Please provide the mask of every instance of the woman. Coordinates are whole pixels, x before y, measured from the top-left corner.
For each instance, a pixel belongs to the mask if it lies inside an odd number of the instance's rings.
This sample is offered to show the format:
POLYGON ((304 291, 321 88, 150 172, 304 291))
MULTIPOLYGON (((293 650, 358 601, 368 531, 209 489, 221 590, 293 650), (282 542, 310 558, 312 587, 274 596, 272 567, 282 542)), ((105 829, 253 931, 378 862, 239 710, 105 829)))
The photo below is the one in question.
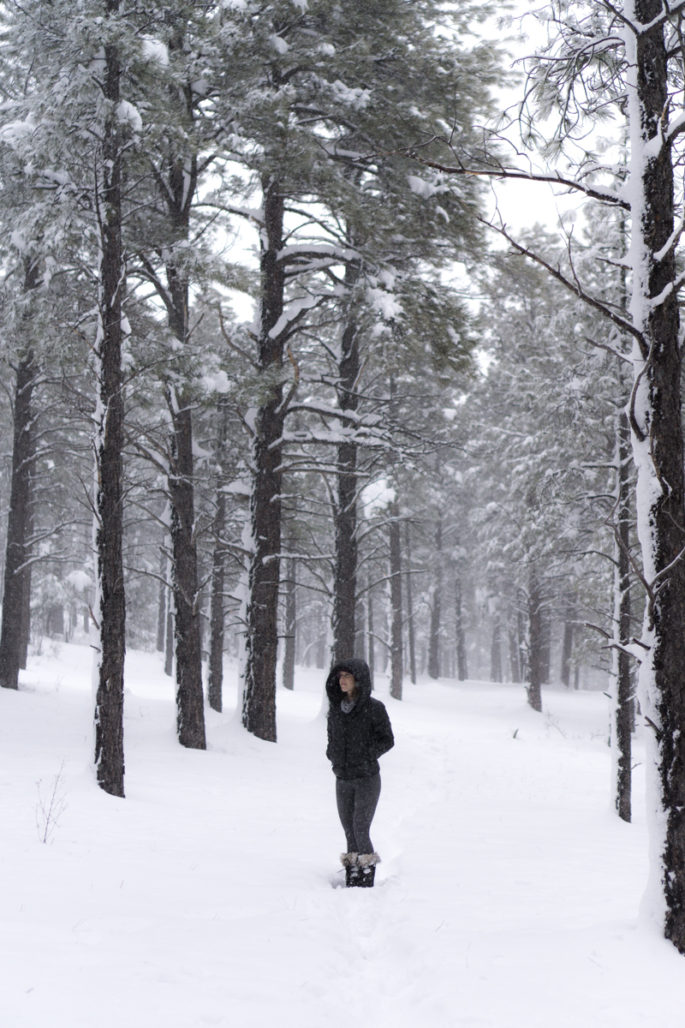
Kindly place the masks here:
POLYGON ((378 758, 393 747, 394 739, 389 718, 383 703, 371 696, 372 688, 369 666, 362 660, 354 658, 334 664, 326 680, 326 691, 329 699, 327 755, 336 777, 336 797, 339 816, 346 836, 347 850, 340 858, 346 872, 346 885, 370 887, 374 885, 375 867, 380 859, 372 845, 369 832, 379 797, 381 786, 378 758))

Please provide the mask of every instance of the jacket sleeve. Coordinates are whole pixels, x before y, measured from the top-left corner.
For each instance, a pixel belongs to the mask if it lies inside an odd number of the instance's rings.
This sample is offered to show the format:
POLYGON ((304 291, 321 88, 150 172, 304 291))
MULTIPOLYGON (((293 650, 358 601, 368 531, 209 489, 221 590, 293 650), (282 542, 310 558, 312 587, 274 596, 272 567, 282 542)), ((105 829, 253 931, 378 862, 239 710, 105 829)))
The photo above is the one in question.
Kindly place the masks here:
POLYGON ((386 708, 379 700, 374 706, 374 717, 373 722, 375 754, 376 758, 380 757, 394 746, 394 737, 389 717, 386 708))

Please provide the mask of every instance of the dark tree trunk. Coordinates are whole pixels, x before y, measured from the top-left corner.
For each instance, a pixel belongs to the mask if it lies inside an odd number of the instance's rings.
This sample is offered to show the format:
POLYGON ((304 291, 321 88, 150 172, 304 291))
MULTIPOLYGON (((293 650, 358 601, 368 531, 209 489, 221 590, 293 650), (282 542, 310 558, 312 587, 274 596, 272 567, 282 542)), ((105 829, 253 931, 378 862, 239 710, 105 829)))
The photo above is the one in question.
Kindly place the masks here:
MULTIPOLYGON (((19 656, 19 669, 26 669, 27 665, 31 631, 31 599, 32 565, 29 560, 25 568, 23 576, 22 608, 21 638, 19 656)), ((30 540, 33 529, 33 507, 30 503, 28 514, 26 553, 30 559, 30 540)))
MULTIPOLYGON (((201 621, 195 524, 193 433, 191 398, 185 385, 167 383, 165 392, 172 428, 169 453, 168 491, 170 504, 170 529, 172 560, 172 589, 174 600, 174 625, 176 668, 177 735, 181 745, 189 748, 206 749, 202 671, 201 621)), ((191 186, 187 182, 186 162, 176 159, 170 166, 167 198, 171 224, 176 235, 186 238, 189 230, 190 211, 196 178, 195 162, 191 161, 191 186)), ((171 259, 166 264, 167 287, 166 298, 170 330, 179 342, 186 347, 189 339, 189 283, 187 273, 171 259)))
MULTIPOLYGON (((32 344, 28 343, 20 355, 16 372, 13 409, 13 436, 9 511, 7 521, 6 551, 0 636, 0 686, 17 690, 19 669, 26 664, 25 652, 27 648, 27 605, 30 611, 30 571, 28 547, 31 522, 31 483, 35 449, 33 429, 33 392, 37 371, 32 344)), ((38 267, 35 261, 26 259, 24 271, 24 292, 26 297, 38 284, 38 267)), ((31 331, 29 324, 30 314, 26 313, 21 325, 31 331)))
POLYGON ((431 594, 431 608, 429 634, 428 673, 432 679, 440 678, 440 638, 441 634, 443 573, 442 532, 442 521, 439 516, 436 527, 435 544, 434 582, 431 594))
MULTIPOLYGON (((225 576, 225 555, 221 542, 215 541, 212 562, 212 572, 210 602, 210 640, 208 678, 208 701, 211 708, 219 712, 223 710, 223 664, 224 642, 224 608, 223 599, 225 576)), ((216 519, 221 515, 217 508, 216 519)))
POLYGON ((457 674, 458 680, 463 681, 468 679, 468 665, 464 621, 462 586, 460 577, 457 573, 455 577, 454 589, 455 601, 455 621, 457 674))
POLYGON ((560 666, 560 677, 562 684, 570 688, 574 638, 575 618, 575 606, 573 600, 567 596, 565 607, 560 666))
POLYGON ((398 503, 392 502, 390 509, 389 536, 390 570, 391 640, 390 653, 391 672, 390 695, 397 700, 402 700, 403 655, 402 650, 403 621, 402 612, 402 572, 401 549, 401 529, 398 503))
POLYGON ((496 612, 492 627, 492 631, 490 657, 490 679, 494 682, 501 682, 503 679, 502 666, 502 637, 501 620, 499 612, 496 612))
POLYGON ((176 677, 177 736, 181 745, 189 748, 206 749, 202 673, 202 661, 194 502, 194 477, 192 439, 192 423, 188 397, 171 390, 167 396, 173 427, 169 460, 168 488, 171 506, 170 529, 173 559, 172 564, 172 586, 174 598, 174 621, 176 677))
POLYGON ((641 334, 635 359, 635 385, 631 406, 632 441, 638 474, 638 494, 648 500, 638 506, 638 529, 642 549, 644 573, 650 589, 646 619, 646 642, 651 646, 641 671, 645 712, 656 729, 656 760, 661 811, 651 828, 658 834, 653 848, 662 855, 658 872, 663 886, 665 935, 685 954, 685 692, 682 681, 685 664, 685 563, 682 554, 685 537, 682 427, 681 414, 681 356, 674 244, 674 187, 671 144, 666 140, 670 95, 664 27, 664 8, 661 0, 635 0, 635 18, 626 22, 628 41, 635 50, 627 56, 633 70, 630 103, 632 140, 630 193, 642 207, 633 212, 631 252, 638 263, 632 281, 632 311, 641 334))
POLYGON ((411 537, 410 524, 408 519, 405 523, 405 585, 406 605, 407 641, 410 681, 416 685, 416 660, 415 629, 413 603, 413 588, 411 568, 411 537))
POLYGON ((287 565, 287 574, 285 582, 285 632, 282 674, 284 687, 290 690, 294 689, 297 618, 297 563, 295 558, 289 558, 287 565))
MULTIPOLYGON (((164 673, 169 677, 173 676, 174 653, 174 615, 171 602, 167 602, 165 646, 165 652, 164 673)), ((172 598, 168 595, 169 600, 172 598)))
MULTIPOLYGON (((98 597, 96 616, 99 632, 99 657, 97 671, 95 721, 95 762, 98 785, 108 793, 120 797, 124 796, 124 734, 123 725, 125 634, 125 600, 122 551, 123 506, 122 483, 122 458, 124 413, 122 361, 122 306, 125 277, 121 232, 122 131, 116 112, 120 97, 120 59, 115 42, 104 46, 104 96, 110 108, 105 123, 102 143, 99 296, 99 326, 95 349, 98 394, 96 411, 97 425, 95 444, 96 476, 95 508, 96 524, 95 533, 98 597)), ((118 12, 118 0, 107 0, 108 15, 118 12)))
POLYGON ((276 741, 276 681, 278 642, 278 612, 281 534, 282 439, 284 416, 282 383, 278 373, 283 365, 284 333, 272 333, 284 311, 284 268, 279 256, 283 243, 284 200, 277 180, 271 180, 263 186, 264 220, 260 266, 261 276, 261 322, 258 359, 259 367, 264 376, 263 400, 255 418, 252 463, 252 489, 250 507, 252 550, 249 567, 242 716, 242 723, 249 732, 266 741, 276 741))
MULTIPOLYGON (((335 506, 335 566, 332 622, 333 644, 333 658, 335 662, 348 658, 354 653, 356 626, 357 558, 357 496, 358 490, 357 467, 357 444, 354 438, 354 427, 346 424, 344 429, 349 435, 337 448, 337 494, 335 506)), ((358 340, 358 326, 351 301, 342 336, 338 372, 337 397, 340 410, 344 412, 356 412, 358 405, 358 380, 360 372, 360 358, 358 340)), ((345 271, 345 283, 348 294, 352 293, 359 274, 357 266, 349 263, 345 271)))
POLYGON ((511 612, 510 611, 508 622, 509 657, 511 672, 511 677, 513 682, 521 682, 522 676, 520 662, 520 646, 518 628, 518 615, 513 621, 511 612))
POLYGON ((528 665, 527 634, 527 620, 528 598, 524 590, 520 589, 518 592, 518 600, 516 614, 516 621, 519 675, 518 681, 525 681, 527 674, 528 665))
POLYGON ((616 526, 615 595, 616 611, 614 620, 617 646, 615 653, 616 692, 614 710, 615 784, 615 802, 617 813, 622 820, 630 822, 632 815, 631 804, 632 782, 632 735, 634 720, 634 689, 631 656, 626 650, 631 638, 631 592, 630 535, 632 519, 630 470, 631 466, 630 447, 630 430, 626 413, 620 412, 617 434, 617 521, 616 526))
POLYGON ((551 676, 551 637, 552 623, 550 615, 549 605, 544 602, 541 613, 541 683, 549 683, 551 676))
POLYGON ((375 633, 374 622, 373 591, 371 585, 370 575, 367 585, 367 662, 371 672, 371 676, 373 676, 375 665, 375 633))
POLYGON ((542 594, 536 569, 531 567, 529 575, 528 598, 528 649, 527 692, 529 705, 539 713, 542 709, 543 651, 543 615, 542 594))
POLYGON ((226 523, 226 492, 227 477, 225 453, 228 431, 228 408, 226 400, 223 396, 218 403, 218 428, 215 463, 218 468, 213 531, 213 546, 210 603, 210 636, 208 682, 208 700, 211 708, 220 712, 223 706, 223 667, 225 614, 224 609, 224 594, 226 553, 224 539, 226 523))
POLYGON ((355 635, 354 652, 355 656, 366 661, 366 632, 365 628, 366 622, 366 598, 358 597, 356 606, 355 619, 355 635))
MULTIPOLYGON (((181 377, 165 381, 165 395, 171 426, 169 444, 167 485, 170 507, 171 581, 174 609, 173 625, 176 666, 176 703, 178 740, 185 747, 202 749, 206 748, 202 673, 201 620, 195 528, 195 517, 192 398, 181 377)), ((190 147, 185 152, 171 143, 156 173, 161 202, 166 206, 168 238, 163 246, 166 278, 166 287, 147 263, 148 273, 166 308, 170 332, 184 349, 189 344, 189 273, 184 262, 183 247, 189 236, 191 214, 197 183, 197 157, 190 147), (181 257, 176 254, 177 244, 181 246, 181 257)), ((170 89, 169 103, 177 113, 178 120, 190 129, 194 117, 192 88, 170 89)), ((173 52, 182 52, 185 46, 183 20, 177 19, 169 46, 173 52)))

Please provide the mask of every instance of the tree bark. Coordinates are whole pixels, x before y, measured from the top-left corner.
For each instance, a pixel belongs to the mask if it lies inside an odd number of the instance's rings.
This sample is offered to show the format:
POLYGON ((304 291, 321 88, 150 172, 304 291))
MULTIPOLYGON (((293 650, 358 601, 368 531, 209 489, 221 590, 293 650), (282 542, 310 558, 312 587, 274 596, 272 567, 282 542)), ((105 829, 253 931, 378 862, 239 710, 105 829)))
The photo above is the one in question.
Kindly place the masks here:
POLYGON ((574 631, 574 602, 570 595, 566 597, 564 615, 560 664, 560 680, 565 687, 569 688, 571 680, 571 669, 573 653, 574 631))
MULTIPOLYGON (((206 749, 202 671, 201 620, 198 578, 197 544, 195 532, 195 480, 193 446, 192 402, 187 385, 166 382, 165 396, 172 426, 169 448, 168 492, 170 503, 170 528, 172 559, 172 589, 174 600, 174 629, 176 668, 177 735, 181 745, 189 748, 206 749)), ((170 161, 166 196, 171 227, 175 237, 188 238, 190 214, 197 174, 196 159, 190 158, 191 172, 187 170, 188 162, 174 155, 170 161)), ((181 345, 187 346, 189 338, 189 280, 187 272, 173 259, 173 252, 166 264, 167 290, 165 294, 170 330, 181 345)))
POLYGON ((287 565, 287 576, 285 582, 285 618, 284 647, 282 671, 283 686, 292 691, 294 687, 295 659, 296 647, 297 607, 296 591, 297 587, 297 561, 293 558, 289 558, 287 565))
POLYGON ((508 617, 509 662, 510 664, 512 682, 520 682, 522 678, 520 663, 520 647, 518 627, 518 613, 514 620, 510 609, 508 617))
MULTIPOLYGON (((357 558, 357 499, 358 487, 357 464, 357 444, 353 437, 354 429, 345 424, 344 431, 349 435, 337 448, 337 494, 334 511, 335 525, 335 562, 332 625, 334 663, 348 658, 354 653, 356 626, 357 558)), ((357 321, 350 301, 346 322, 342 334, 338 372, 337 397, 340 410, 346 412, 356 412, 358 405, 358 380, 360 372, 360 359, 357 321)), ((358 266, 349 262, 345 270, 345 286, 349 296, 359 276, 358 266)))
MULTIPOLYGON (((9 511, 7 521, 7 534, 0 637, 0 687, 18 689, 19 669, 25 665, 25 646, 27 634, 26 613, 28 604, 30 610, 30 567, 28 563, 28 543, 31 521, 31 483, 35 449, 33 429, 33 393, 37 371, 33 347, 30 341, 25 346, 22 340, 22 349, 18 362, 15 381, 13 411, 13 436, 9 511)), ((36 261, 26 258, 24 268, 24 298, 38 285, 38 266, 36 261)), ((22 327, 31 331, 29 325, 30 313, 22 317, 22 327)))
POLYGON ((541 683, 548 683, 551 678, 551 639, 552 623, 548 604, 543 604, 541 614, 541 683))
POLYGON ((167 393, 167 401, 172 416, 173 432, 170 442, 168 487, 171 506, 170 531, 172 546, 172 587, 174 598, 174 626, 176 669, 177 736, 181 745, 189 748, 206 749, 202 673, 202 661, 194 502, 194 475, 192 441, 192 421, 188 397, 169 386, 167 393))
POLYGON ((644 712, 654 727, 655 739, 652 786, 661 812, 652 825, 656 850, 660 855, 664 931, 680 952, 685 954, 685 691, 682 686, 685 663, 685 536, 681 394, 681 360, 674 246, 669 244, 674 232, 674 185, 671 147, 665 138, 669 106, 669 87, 662 0, 631 0, 626 4, 631 135, 630 194, 634 199, 631 222, 633 267, 631 309, 635 326, 643 334, 634 347, 634 387, 630 411, 633 449, 637 471, 638 528, 643 560, 643 573, 649 588, 643 641, 650 647, 641 667, 640 683, 644 712))
POLYGON ((226 401, 223 396, 218 403, 218 427, 215 460, 218 469, 216 485, 210 602, 210 635, 208 681, 208 699, 210 707, 218 712, 222 711, 224 634, 225 615, 224 610, 225 563, 226 557, 224 538, 226 523, 226 498, 225 489, 227 482, 225 459, 225 452, 228 430, 228 410, 226 401))
MULTIPOLYGON (((121 202, 122 138, 117 109, 120 99, 120 57, 116 43, 107 43, 104 48, 104 97, 107 107, 102 143, 100 208, 99 327, 95 347, 97 388, 95 455, 96 469, 95 509, 95 539, 98 596, 95 613, 99 632, 95 718, 95 764, 98 784, 108 794, 124 797, 124 734, 123 723, 125 635, 125 600, 122 549, 123 512, 122 463, 124 413, 122 361, 122 307, 125 273, 122 245, 122 206, 121 202)), ((106 11, 110 16, 118 13, 118 0, 107 0, 106 11)))
POLYGON ((390 656, 391 669, 390 694, 394 699, 402 700, 402 693, 403 660, 402 643, 403 629, 402 620, 402 572, 401 549, 401 530, 399 506, 395 500, 390 506, 389 538, 390 572, 391 637, 390 656))
POLYGON ((411 568, 411 533, 409 520, 405 520, 405 581, 407 637, 407 643, 410 681, 416 685, 416 654, 413 600, 413 588, 411 568))
POLYGON ((460 575, 456 574, 454 583, 455 611, 456 654, 457 666, 457 676, 459 681, 463 681, 468 679, 468 665, 464 621, 462 587, 460 575))
POLYGON ((532 566, 529 572, 528 597, 528 657, 527 680, 527 693, 529 705, 538 712, 542 711, 542 691, 543 651, 542 594, 536 569, 532 566))
POLYGON ((499 611, 496 611, 493 619, 490 656, 490 677, 492 682, 501 682, 503 679, 502 666, 502 636, 501 619, 499 611))
POLYGON ((614 576, 615 609, 614 624, 615 638, 614 661, 615 687, 612 744, 614 748, 615 776, 615 805, 619 817, 626 822, 631 822, 632 764, 632 735, 634 720, 634 696, 632 659, 626 648, 630 643, 632 614, 631 601, 630 529, 632 521, 632 512, 630 500, 630 428, 625 412, 620 412, 617 433, 617 513, 614 576))
POLYGON ((374 618, 373 593, 370 574, 367 583, 367 661, 372 677, 375 669, 375 635, 374 618))
POLYGON ((284 309, 284 269, 279 257, 283 244, 284 201, 278 180, 274 178, 264 182, 262 246, 260 261, 261 283, 261 309, 258 362, 263 378, 263 401, 257 412, 254 424, 250 510, 252 545, 248 576, 248 597, 246 615, 245 661, 243 684, 242 722, 249 732, 266 741, 276 741, 276 680, 278 641, 278 612, 281 534, 282 440, 284 418, 282 381, 279 373, 283 365, 284 332, 275 331, 284 309))
MULTIPOLYGON (((174 615, 171 602, 167 602, 165 648, 164 673, 169 677, 173 676, 174 662, 174 615)), ((168 595, 167 599, 170 600, 172 596, 168 595)))
POLYGON ((434 583, 431 594, 431 608, 429 634, 428 670, 429 677, 436 679, 440 677, 440 643, 442 612, 443 564, 442 541, 442 520, 440 515, 436 523, 435 539, 434 583))
MULTIPOLYGON (((167 486, 170 507, 169 524, 171 544, 171 587, 174 609, 173 625, 176 666, 176 707, 178 740, 185 747, 202 749, 206 747, 202 674, 201 619, 199 596, 195 515, 192 398, 188 384, 178 375, 165 381, 164 390, 171 426, 167 458, 168 463, 167 486)), ((189 236, 191 214, 196 190, 198 173, 197 156, 190 145, 184 147, 171 141, 156 171, 160 200, 166 211, 165 238, 159 248, 164 255, 166 285, 162 284, 154 269, 149 269, 150 277, 166 309, 170 332, 184 349, 189 344, 189 275, 184 248, 189 236), (180 243, 181 255, 176 255, 180 243)), ((192 86, 187 84, 169 89, 169 103, 179 121, 190 128, 194 118, 192 86)), ((169 49, 175 54, 183 54, 185 46, 185 23, 177 18, 169 49)))

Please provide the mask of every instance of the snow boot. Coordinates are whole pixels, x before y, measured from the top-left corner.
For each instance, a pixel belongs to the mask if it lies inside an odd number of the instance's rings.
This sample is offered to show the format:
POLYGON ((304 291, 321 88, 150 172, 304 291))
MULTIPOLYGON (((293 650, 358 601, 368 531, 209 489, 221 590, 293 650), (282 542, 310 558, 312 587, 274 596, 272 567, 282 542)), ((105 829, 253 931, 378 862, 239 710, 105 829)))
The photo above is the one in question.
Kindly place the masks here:
POLYGON ((359 883, 360 887, 374 887, 376 865, 380 862, 380 856, 376 853, 369 854, 359 854, 358 859, 358 864, 361 872, 359 883))
POLYGON ((358 855, 355 851, 341 854, 341 862, 345 870, 346 878, 345 883, 347 887, 355 887, 360 885, 361 872, 358 862, 358 855))

